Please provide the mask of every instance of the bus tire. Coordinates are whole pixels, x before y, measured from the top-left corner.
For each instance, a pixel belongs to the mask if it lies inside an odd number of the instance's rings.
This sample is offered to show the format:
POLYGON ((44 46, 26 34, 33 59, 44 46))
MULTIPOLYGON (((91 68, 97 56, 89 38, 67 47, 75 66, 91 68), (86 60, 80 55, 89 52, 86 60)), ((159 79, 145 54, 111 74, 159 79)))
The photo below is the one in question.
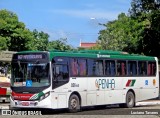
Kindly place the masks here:
POLYGON ((74 113, 80 111, 80 101, 79 97, 75 94, 72 94, 69 99, 69 104, 68 111, 72 113, 74 113))
POLYGON ((135 94, 134 96, 133 92, 129 91, 128 93, 127 91, 126 99, 126 103, 124 105, 125 107, 130 108, 134 107, 135 105, 135 94))

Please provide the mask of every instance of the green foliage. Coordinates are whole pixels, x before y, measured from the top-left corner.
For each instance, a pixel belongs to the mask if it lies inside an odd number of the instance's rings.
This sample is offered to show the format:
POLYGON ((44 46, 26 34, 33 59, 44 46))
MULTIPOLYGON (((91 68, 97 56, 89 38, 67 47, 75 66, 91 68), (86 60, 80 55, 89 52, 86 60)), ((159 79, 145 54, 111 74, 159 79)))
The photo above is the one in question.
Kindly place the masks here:
POLYGON ((54 49, 63 51, 68 50, 72 50, 74 49, 70 46, 65 43, 67 43, 67 39, 64 39, 60 38, 62 39, 51 41, 49 42, 48 46, 48 50, 53 50, 54 49))
POLYGON ((89 49, 92 50, 102 50, 102 47, 99 43, 98 45, 98 41, 97 44, 89 49))
POLYGON ((106 25, 107 28, 104 30, 100 31, 99 42, 102 46, 103 49, 116 50, 132 52, 134 51, 135 53, 137 50, 138 42, 141 38, 141 36, 140 36, 144 28, 147 23, 147 21, 142 22, 138 22, 138 20, 134 19, 131 18, 127 16, 123 13, 121 13, 118 17, 118 19, 108 23, 106 25))
POLYGON ((132 14, 131 13, 131 17, 138 19, 141 22, 147 19, 149 21, 149 25, 144 28, 142 35, 142 40, 139 41, 139 45, 138 49, 142 52, 147 55, 156 56, 160 57, 160 54, 158 50, 160 49, 160 17, 160 2, 155 0, 133 0, 132 3, 134 6, 138 6, 136 7, 134 7, 130 10, 132 14), (139 3, 139 7, 138 5, 139 3), (138 10, 139 9, 141 10, 138 10), (133 12, 134 11, 136 12, 133 12))
POLYGON ((77 51, 83 50, 86 50, 86 48, 80 47, 79 48, 78 46, 77 51))
POLYGON ((30 45, 28 45, 28 41, 29 42, 33 39, 32 34, 27 28, 26 30, 24 23, 23 23, 19 21, 18 22, 18 18, 17 15, 12 12, 5 10, 0 10, 0 40, 1 38, 0 43, 0 49, 3 50, 9 50, 16 51, 27 50, 31 49, 30 45))
POLYGON ((0 50, 6 50, 7 48, 7 41, 5 37, 0 36, 0 50))
POLYGON ((131 9, 129 10, 129 14, 128 16, 123 13, 119 14, 118 19, 107 23, 104 25, 106 28, 105 30, 101 30, 99 34, 100 34, 98 40, 99 45, 101 45, 102 49, 107 49, 125 51, 132 53, 137 53, 154 56, 159 56, 160 58, 160 54, 158 50, 160 49, 160 4, 154 0, 132 0, 131 5, 131 9))
POLYGON ((49 39, 48 41, 49 35, 48 34, 43 32, 44 31, 39 32, 35 29, 36 30, 33 30, 34 39, 32 43, 33 43, 34 50, 39 50, 43 51, 47 50, 48 45, 49 43, 49 39))

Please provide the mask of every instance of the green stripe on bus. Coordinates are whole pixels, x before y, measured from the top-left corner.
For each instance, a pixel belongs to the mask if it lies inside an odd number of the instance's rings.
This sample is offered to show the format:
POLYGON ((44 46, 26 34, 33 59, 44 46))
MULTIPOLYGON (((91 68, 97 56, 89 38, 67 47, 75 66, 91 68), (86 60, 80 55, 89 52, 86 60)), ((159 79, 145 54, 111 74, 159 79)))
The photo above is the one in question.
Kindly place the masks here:
POLYGON ((136 81, 137 80, 132 80, 131 85, 131 86, 135 86, 134 85, 136 81))

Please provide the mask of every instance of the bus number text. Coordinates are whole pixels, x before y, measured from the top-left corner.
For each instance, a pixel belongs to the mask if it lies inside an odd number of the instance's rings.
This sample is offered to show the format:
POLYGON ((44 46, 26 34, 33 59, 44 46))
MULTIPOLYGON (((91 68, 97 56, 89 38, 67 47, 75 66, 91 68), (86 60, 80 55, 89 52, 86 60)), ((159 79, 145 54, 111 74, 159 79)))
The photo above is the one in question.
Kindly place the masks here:
POLYGON ((79 87, 79 84, 73 83, 71 83, 71 87, 79 87))

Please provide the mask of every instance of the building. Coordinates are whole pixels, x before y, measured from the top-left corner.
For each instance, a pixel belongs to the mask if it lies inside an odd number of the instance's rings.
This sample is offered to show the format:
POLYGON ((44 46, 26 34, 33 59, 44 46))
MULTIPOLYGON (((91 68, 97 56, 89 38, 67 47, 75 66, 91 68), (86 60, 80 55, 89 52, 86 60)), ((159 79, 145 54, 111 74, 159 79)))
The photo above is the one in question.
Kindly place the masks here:
POLYGON ((80 48, 83 48, 88 49, 92 47, 96 46, 96 43, 86 42, 80 42, 80 48))

